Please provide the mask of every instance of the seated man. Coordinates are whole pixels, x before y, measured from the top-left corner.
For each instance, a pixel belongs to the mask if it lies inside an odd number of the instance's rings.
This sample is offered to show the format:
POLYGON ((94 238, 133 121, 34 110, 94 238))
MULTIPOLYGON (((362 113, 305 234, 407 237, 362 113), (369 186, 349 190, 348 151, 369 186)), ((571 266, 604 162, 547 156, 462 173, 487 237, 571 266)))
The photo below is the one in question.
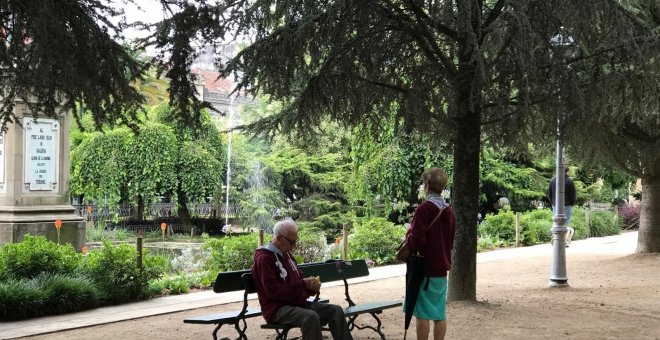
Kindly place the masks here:
POLYGON ((301 328, 303 340, 323 340, 321 326, 327 323, 335 340, 352 340, 342 308, 336 305, 324 303, 308 302, 307 298, 318 292, 321 284, 312 277, 304 278, 302 273, 290 252, 298 241, 298 229, 296 223, 291 219, 286 219, 275 223, 272 240, 268 245, 256 249, 253 265, 251 269, 264 319, 270 323, 276 323, 289 325, 301 328))

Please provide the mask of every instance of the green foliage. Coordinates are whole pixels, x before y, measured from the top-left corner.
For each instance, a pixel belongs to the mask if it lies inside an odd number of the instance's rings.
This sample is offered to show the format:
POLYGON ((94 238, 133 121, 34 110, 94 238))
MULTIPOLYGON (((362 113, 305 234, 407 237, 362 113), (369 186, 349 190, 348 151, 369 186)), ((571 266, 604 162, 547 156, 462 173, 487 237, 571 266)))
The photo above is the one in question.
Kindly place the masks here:
MULTIPOLYGON (((501 150, 498 154, 491 147, 486 147, 482 153, 480 165, 480 175, 483 204, 492 203, 496 200, 496 193, 506 193, 505 197, 509 198, 512 210, 522 212, 530 209, 530 201, 543 199, 546 194, 547 186, 549 181, 542 173, 543 168, 536 165, 529 166, 523 162, 507 158, 506 150, 501 150)), ((493 210, 493 206, 484 206, 482 210, 487 211, 493 210)))
POLYGON ((208 196, 212 196, 221 185, 224 175, 222 172, 223 166, 222 162, 215 157, 217 152, 207 148, 202 144, 191 141, 185 141, 179 150, 176 169, 181 192, 185 194, 188 202, 204 202, 208 196))
POLYGON ((487 214, 484 221, 478 226, 478 234, 483 237, 488 236, 497 238, 504 241, 511 242, 515 239, 515 213, 509 210, 501 210, 496 214, 487 214))
POLYGON ((322 232, 328 240, 333 239, 342 233, 343 225, 349 223, 353 220, 353 212, 347 211, 348 207, 333 199, 322 195, 312 195, 294 203, 293 207, 299 214, 299 218, 306 222, 300 222, 300 225, 304 225, 318 230, 322 232))
POLYGON ((135 239, 136 235, 132 231, 116 227, 106 227, 102 221, 96 221, 94 225, 86 229, 86 241, 89 242, 116 241, 123 241, 135 239))
POLYGON ((366 204, 368 214, 378 216, 379 212, 377 206, 382 205, 389 211, 394 201, 398 217, 396 222, 402 223, 410 221, 412 211, 409 207, 418 202, 418 187, 422 182, 421 175, 426 168, 433 166, 440 166, 450 173, 452 167, 444 146, 439 144, 430 137, 415 133, 404 133, 396 131, 396 119, 392 118, 388 122, 385 130, 372 131, 367 125, 356 128, 351 146, 351 152, 353 173, 351 179, 351 183, 347 188, 349 200, 354 203, 362 202, 366 204))
POLYGON ((314 193, 320 194, 339 193, 343 193, 345 180, 348 174, 345 168, 339 160, 340 155, 336 154, 316 155, 309 155, 299 149, 287 145, 283 145, 276 149, 271 155, 264 159, 264 164, 271 169, 272 173, 271 179, 289 199, 293 200, 294 196, 300 198, 308 196, 314 193))
POLYGON ((13 277, 17 279, 31 279, 42 273, 48 273, 69 274, 74 272, 80 262, 82 255, 76 252, 74 248, 69 244, 65 245, 59 245, 46 239, 44 236, 34 236, 27 234, 21 243, 10 243, 3 245, 0 249, 0 281, 13 277))
POLYGON ((170 128, 162 124, 154 123, 147 123, 140 128, 139 134, 129 141, 127 153, 125 157, 127 178, 129 182, 127 195, 130 199, 139 195, 147 202, 153 201, 158 195, 172 190, 176 187, 177 173, 175 168, 177 151, 175 134, 170 128))
POLYGON ((99 203, 115 207, 127 194, 128 176, 126 158, 129 142, 132 137, 131 131, 125 128, 121 128, 104 133, 95 133, 90 138, 83 141, 71 154, 70 190, 72 195, 83 195, 90 198, 104 198, 99 203))
POLYGON ((311 227, 306 227, 300 226, 298 234, 298 241, 293 251, 293 254, 301 257, 303 263, 318 262, 325 260, 324 256, 327 248, 326 242, 326 238, 323 232, 318 229, 311 227))
POLYGON ((210 251, 210 255, 204 267, 208 270, 216 274, 219 272, 247 269, 251 267, 258 242, 256 235, 250 234, 251 235, 233 236, 227 236, 220 238, 210 238, 205 240, 202 246, 202 250, 210 251))
POLYGON ((570 227, 574 228, 574 234, 571 240, 576 240, 585 239, 590 236, 590 229, 586 222, 584 210, 581 206, 574 206, 573 209, 571 218, 570 223, 570 227))
POLYGON ((500 238, 487 235, 483 235, 478 237, 477 244, 477 252, 481 252, 507 246, 508 242, 498 239, 500 238))
POLYGON ((590 237, 600 237, 614 235, 619 234, 620 230, 618 221, 617 217, 614 212, 608 211, 593 211, 590 216, 590 237))
POLYGON ((48 298, 47 292, 41 289, 36 283, 34 279, 17 279, 12 278, 0 281, 0 319, 5 320, 13 320, 25 318, 39 313, 43 307, 48 298))
POLYGON ((80 104, 94 113, 95 127, 120 123, 130 124, 137 119, 136 112, 140 111, 143 98, 132 85, 133 81, 141 77, 144 71, 142 63, 134 59, 127 49, 114 39, 121 34, 120 20, 107 20, 118 15, 114 1, 102 2, 56 0, 42 3, 38 2, 3 1, 0 5, 0 24, 3 28, 3 47, 0 51, 0 69, 4 70, 0 81, 0 88, 4 89, 0 108, 0 131, 5 132, 7 125, 17 119, 14 113, 15 104, 20 101, 26 104, 32 113, 58 118, 64 112, 75 111, 80 104))
POLYGON ((83 195, 89 200, 97 200, 103 204, 115 206, 122 200, 143 204, 154 200, 158 196, 183 196, 184 203, 205 201, 207 197, 214 195, 220 187, 224 174, 224 149, 220 135, 207 112, 202 115, 202 123, 198 131, 173 119, 171 110, 166 104, 151 108, 151 112, 157 121, 148 121, 140 125, 137 135, 124 128, 112 130, 105 134, 96 134, 82 141, 72 152, 71 177, 70 181, 71 193, 75 195, 83 195))
POLYGON ((397 262, 395 257, 396 251, 396 247, 401 243, 406 231, 401 225, 397 225, 382 218, 365 218, 355 224, 349 236, 349 250, 351 259, 370 259, 379 265, 397 262))
POLYGON ((5 281, 0 281, 0 320, 15 320, 38 316, 58 314, 79 311, 94 307, 98 304, 99 292, 97 288, 91 280, 85 277, 78 277, 62 274, 44 272, 33 278, 10 279, 5 281))
POLYGON ((37 283, 46 293, 48 298, 44 304, 45 314, 58 314, 83 310, 95 307, 99 301, 100 293, 97 287, 91 279, 83 276, 74 276, 59 274, 42 274, 36 278, 37 283))
POLYGON ((86 258, 83 269, 85 273, 91 277, 100 289, 103 300, 112 303, 134 300, 146 294, 149 280, 155 279, 162 274, 161 261, 149 259, 149 256, 144 255, 144 269, 141 273, 137 266, 137 253, 134 247, 124 244, 117 246, 113 246, 110 242, 105 241, 103 248, 90 252, 86 258))
POLYGON ((210 286, 215 277, 211 277, 209 271, 203 271, 201 272, 193 272, 189 273, 166 276, 159 279, 150 281, 149 289, 153 295, 158 295, 162 294, 169 295, 175 295, 188 293, 191 288, 206 288, 210 286))
POLYGON ((534 244, 550 242, 552 238, 551 230, 553 223, 553 217, 551 209, 537 209, 521 215, 521 243, 525 245, 534 245, 534 244))

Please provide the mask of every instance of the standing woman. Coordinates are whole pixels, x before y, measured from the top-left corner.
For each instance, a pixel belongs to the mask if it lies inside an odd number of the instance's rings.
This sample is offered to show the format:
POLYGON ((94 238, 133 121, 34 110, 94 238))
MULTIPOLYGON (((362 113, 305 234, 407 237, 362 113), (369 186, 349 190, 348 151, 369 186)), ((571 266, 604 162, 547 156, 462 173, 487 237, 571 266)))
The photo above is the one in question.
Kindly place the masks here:
POLYGON ((411 226, 406 235, 407 240, 413 250, 418 252, 426 258, 426 275, 419 293, 413 314, 416 319, 417 340, 428 340, 430 328, 430 321, 433 320, 433 340, 439 340, 444 339, 447 327, 446 316, 447 274, 451 267, 451 254, 453 246, 455 231, 455 219, 452 207, 447 204, 441 195, 448 182, 448 176, 441 168, 431 168, 423 173, 423 189, 426 196, 426 201, 419 205, 415 212, 411 226))

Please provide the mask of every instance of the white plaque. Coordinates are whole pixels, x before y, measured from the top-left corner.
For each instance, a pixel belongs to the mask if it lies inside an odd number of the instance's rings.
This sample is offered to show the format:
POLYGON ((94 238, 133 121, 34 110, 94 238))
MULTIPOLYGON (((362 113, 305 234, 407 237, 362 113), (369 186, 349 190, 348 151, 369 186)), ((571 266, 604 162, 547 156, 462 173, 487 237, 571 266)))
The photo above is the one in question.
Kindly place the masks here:
POLYGON ((6 157, 5 156, 5 142, 4 137, 1 133, 0 136, 0 193, 6 193, 6 189, 5 166, 6 162, 5 161, 6 157))
POLYGON ((24 191, 49 191, 58 192, 59 167, 60 125, 58 120, 47 118, 40 118, 36 121, 30 117, 23 118, 24 136, 24 191))

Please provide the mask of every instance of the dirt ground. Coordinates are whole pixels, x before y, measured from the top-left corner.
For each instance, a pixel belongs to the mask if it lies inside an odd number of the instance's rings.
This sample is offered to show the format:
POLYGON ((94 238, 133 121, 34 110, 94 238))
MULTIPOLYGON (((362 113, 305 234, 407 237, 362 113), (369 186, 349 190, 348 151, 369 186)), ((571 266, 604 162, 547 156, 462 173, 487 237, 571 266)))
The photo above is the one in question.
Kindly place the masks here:
MULTIPOLYGON (((569 288, 547 288, 551 260, 549 256, 510 259, 478 264, 477 292, 479 303, 448 302, 448 339, 660 339, 660 256, 579 255, 568 258, 569 288)), ((182 324, 183 318, 241 308, 239 303, 230 304, 79 329, 31 337, 28 339, 210 339, 214 326, 182 324)), ((404 279, 399 277, 379 281, 351 285, 351 295, 358 303, 386 299, 402 299, 404 279)), ((387 310, 382 314, 383 330, 388 339, 403 339, 403 314, 399 308, 387 310)), ((260 329, 261 317, 248 320, 248 337, 255 340, 276 338, 273 331, 260 329)), ((322 289, 323 295, 336 303, 343 303, 343 290, 340 286, 322 289)), ((378 339, 377 333, 367 329, 353 332, 354 339, 378 339)), ((219 337, 236 337, 234 330, 224 325, 219 337)), ((408 339, 415 339, 414 319, 408 334, 408 339)), ((358 320, 369 321, 367 316, 360 316, 358 320)))

